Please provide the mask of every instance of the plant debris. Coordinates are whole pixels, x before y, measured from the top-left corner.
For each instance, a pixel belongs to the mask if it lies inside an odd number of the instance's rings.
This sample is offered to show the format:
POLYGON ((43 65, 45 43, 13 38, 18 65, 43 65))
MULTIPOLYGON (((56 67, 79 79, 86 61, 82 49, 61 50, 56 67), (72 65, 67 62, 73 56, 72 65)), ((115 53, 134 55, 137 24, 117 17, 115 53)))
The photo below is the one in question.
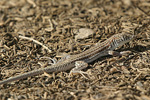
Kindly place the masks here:
MULTIPOLYGON (((40 68, 52 58, 56 59, 56 61, 60 59, 57 55, 62 53, 63 54, 71 55, 80 53, 86 50, 98 42, 104 41, 114 34, 125 31, 133 33, 137 27, 142 25, 150 21, 150 4, 149 0, 77 0, 0 0, 0 81, 4 80, 8 78, 40 68), (74 33, 74 30, 79 30, 79 33, 74 33), (40 58, 48 58, 43 60, 40 58)), ((128 55, 126 55, 119 57, 108 56, 100 58, 87 66, 89 67, 83 71, 89 73, 89 78, 87 79, 80 75, 74 75, 69 78, 69 71, 56 73, 46 73, 37 76, 31 77, 6 84, 0 86, 0 100, 25 100, 23 99, 36 100, 77 100, 110 100, 114 99, 127 100, 131 99, 136 100, 150 100, 150 29, 150 25, 143 28, 134 40, 116 49, 116 50, 120 52, 128 50, 132 52, 128 55)), ((54 60, 50 63, 53 64, 54 60)))

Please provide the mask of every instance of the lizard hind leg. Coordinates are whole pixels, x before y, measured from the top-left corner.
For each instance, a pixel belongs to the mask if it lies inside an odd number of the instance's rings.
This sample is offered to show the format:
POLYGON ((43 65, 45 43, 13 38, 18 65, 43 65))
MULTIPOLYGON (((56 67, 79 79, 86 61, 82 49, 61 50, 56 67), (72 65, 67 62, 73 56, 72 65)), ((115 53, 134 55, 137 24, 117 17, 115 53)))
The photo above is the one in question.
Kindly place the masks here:
POLYGON ((70 71, 69 76, 69 77, 74 74, 81 74, 84 78, 88 79, 87 78, 84 74, 89 74, 83 71, 80 70, 84 69, 88 67, 88 64, 86 62, 82 61, 76 61, 75 63, 75 67, 70 71))
MULTIPOLYGON (((49 65, 55 65, 57 63, 63 62, 65 60, 71 57, 69 56, 71 55, 65 54, 61 56, 63 57, 59 60, 55 59, 57 58, 45 57, 40 57, 40 61, 42 59, 46 59, 49 65)), ((41 64, 39 61, 40 65, 42 65, 44 64, 41 64)))
MULTIPOLYGON (((57 63, 58 62, 57 59, 49 57, 40 57, 40 59, 47 59, 48 60, 48 64, 53 65, 57 63)), ((42 65, 41 63, 40 65, 42 65)))

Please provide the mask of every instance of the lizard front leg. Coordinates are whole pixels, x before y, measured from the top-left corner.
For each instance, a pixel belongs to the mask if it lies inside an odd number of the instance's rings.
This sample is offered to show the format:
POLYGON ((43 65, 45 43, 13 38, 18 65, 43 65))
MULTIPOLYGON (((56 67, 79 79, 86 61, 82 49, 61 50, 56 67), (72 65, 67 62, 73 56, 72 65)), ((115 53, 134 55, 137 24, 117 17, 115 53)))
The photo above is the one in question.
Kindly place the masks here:
POLYGON ((131 53, 131 51, 124 51, 120 52, 114 51, 108 51, 108 54, 114 56, 120 56, 127 55, 131 53))

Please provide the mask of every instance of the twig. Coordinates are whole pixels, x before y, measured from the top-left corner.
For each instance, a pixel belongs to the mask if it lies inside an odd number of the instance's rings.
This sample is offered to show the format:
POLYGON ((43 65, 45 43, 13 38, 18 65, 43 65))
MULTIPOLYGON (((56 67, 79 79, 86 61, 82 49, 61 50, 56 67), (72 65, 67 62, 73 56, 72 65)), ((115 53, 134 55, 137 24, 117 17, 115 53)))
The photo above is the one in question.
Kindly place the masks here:
POLYGON ((49 23, 51 27, 50 30, 51 32, 54 28, 53 27, 53 25, 50 19, 49 18, 49 23))
POLYGON ((40 45, 50 53, 51 53, 51 50, 40 42, 36 40, 35 40, 32 38, 27 37, 23 36, 18 36, 20 37, 18 38, 25 39, 35 42, 35 43, 40 45))

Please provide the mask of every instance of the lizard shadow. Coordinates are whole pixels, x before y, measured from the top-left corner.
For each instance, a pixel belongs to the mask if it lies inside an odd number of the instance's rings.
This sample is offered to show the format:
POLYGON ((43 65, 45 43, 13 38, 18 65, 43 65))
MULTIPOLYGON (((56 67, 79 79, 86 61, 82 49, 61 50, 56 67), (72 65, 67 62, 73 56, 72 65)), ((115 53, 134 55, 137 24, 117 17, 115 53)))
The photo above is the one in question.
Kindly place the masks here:
POLYGON ((136 45, 138 46, 133 47, 133 51, 134 50, 138 52, 144 52, 148 50, 150 50, 150 45, 144 46, 140 45, 136 45))
POLYGON ((125 51, 129 50, 133 52, 133 53, 144 52, 148 50, 150 50, 150 45, 145 46, 139 45, 137 45, 132 48, 127 48, 120 51, 125 51))
MULTIPOLYGON (((119 49, 114 51, 120 52, 123 51, 131 51, 133 53, 137 53, 144 52, 148 50, 150 50, 150 45, 145 46, 139 45, 134 46, 133 48, 119 49)), ((114 56, 110 55, 106 55, 108 56, 104 56, 100 58, 99 58, 94 61, 88 64, 93 65, 95 63, 103 60, 106 59, 105 61, 107 61, 107 58, 111 58, 114 56)), ((89 65, 88 68, 91 68, 89 65)), ((116 58, 116 60, 117 60, 117 59, 116 58)), ((86 70, 87 70, 87 69, 86 68, 86 70)))

